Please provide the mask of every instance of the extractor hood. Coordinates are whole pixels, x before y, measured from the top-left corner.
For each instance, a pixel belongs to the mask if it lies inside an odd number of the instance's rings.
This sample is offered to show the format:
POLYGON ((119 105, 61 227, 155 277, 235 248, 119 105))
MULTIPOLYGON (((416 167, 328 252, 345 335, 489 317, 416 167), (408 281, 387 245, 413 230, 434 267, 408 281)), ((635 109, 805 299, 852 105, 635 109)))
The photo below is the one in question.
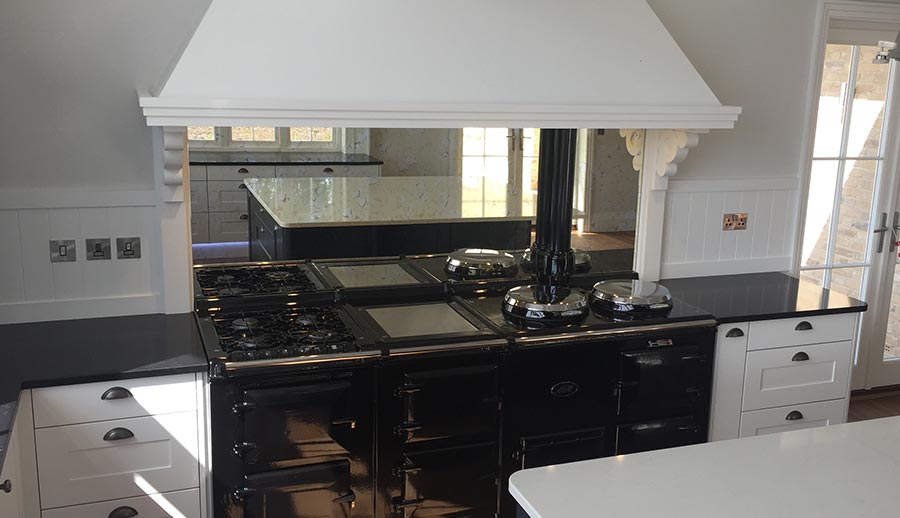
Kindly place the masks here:
POLYGON ((732 127, 741 109, 722 105, 644 0, 378 0, 330 0, 323 2, 288 0, 214 0, 191 39, 155 92, 141 92, 140 102, 150 126, 241 125, 376 127, 452 127, 471 126, 567 128, 577 127, 710 129, 732 127))

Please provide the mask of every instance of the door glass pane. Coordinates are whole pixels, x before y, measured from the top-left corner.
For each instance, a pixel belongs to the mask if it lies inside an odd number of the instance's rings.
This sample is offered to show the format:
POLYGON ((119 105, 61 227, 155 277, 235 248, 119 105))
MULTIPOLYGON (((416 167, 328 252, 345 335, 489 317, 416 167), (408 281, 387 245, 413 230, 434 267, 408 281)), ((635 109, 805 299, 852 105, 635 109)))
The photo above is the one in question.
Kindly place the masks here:
POLYGON ((523 192, 522 203, 522 216, 534 216, 536 213, 537 191, 538 167, 540 143, 540 129, 534 128, 524 128, 522 143, 523 148, 522 165, 522 188, 523 192))
POLYGON ((870 230, 869 225, 874 193, 874 188, 879 161, 873 160, 846 161, 841 193, 841 197, 834 251, 833 263, 838 264, 865 261, 869 238, 873 235, 870 230))
POLYGON ((823 269, 817 269, 813 270, 801 270, 800 275, 800 279, 811 282, 819 286, 823 286, 825 270, 823 269))
POLYGON ((883 360, 895 360, 900 359, 900 264, 895 264, 892 282, 893 280, 886 336, 883 360))
POLYGON ((828 44, 826 48, 818 111, 815 142, 813 157, 837 157, 840 153, 841 141, 845 103, 848 97, 847 93, 852 57, 852 46, 828 44))
POLYGON ((832 160, 817 160, 813 162, 808 196, 801 263, 802 266, 825 264, 827 255, 828 240, 833 209, 836 182, 839 162, 832 160))
POLYGON ((829 289, 832 291, 853 297, 858 299, 862 299, 863 284, 867 267, 851 267, 849 268, 835 268, 831 270, 831 279, 829 289))
POLYGON ((276 131, 274 127, 232 127, 231 132, 232 140, 242 142, 275 142, 276 138, 276 131))
POLYGON ((509 179, 509 130, 505 128, 463 128, 462 178, 463 186, 462 212, 466 216, 502 217, 507 216, 507 195, 509 179))
POLYGON ((187 128, 188 139, 194 141, 215 141, 215 128, 212 126, 192 126, 187 128))
POLYGON ((847 146, 846 156, 851 157, 865 156, 874 157, 879 155, 880 142, 891 67, 880 64, 874 64, 873 60, 878 50, 875 46, 860 46, 857 74, 857 80, 855 88, 847 146))

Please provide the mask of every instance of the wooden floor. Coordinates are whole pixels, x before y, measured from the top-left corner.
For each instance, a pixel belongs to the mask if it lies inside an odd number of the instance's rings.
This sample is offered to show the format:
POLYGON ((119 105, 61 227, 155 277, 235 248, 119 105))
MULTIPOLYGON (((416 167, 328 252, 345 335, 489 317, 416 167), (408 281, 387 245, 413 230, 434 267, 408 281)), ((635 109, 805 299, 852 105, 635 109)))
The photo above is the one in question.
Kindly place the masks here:
POLYGON ((894 391, 875 394, 868 394, 853 396, 851 397, 848 420, 852 422, 900 415, 900 389, 894 391))
MULTIPOLYGON (((635 232, 631 231, 629 232, 580 233, 578 232, 572 232, 571 241, 573 248, 584 250, 607 250, 630 249, 634 248, 635 232)), ((532 234, 532 243, 534 240, 534 234, 532 234)))

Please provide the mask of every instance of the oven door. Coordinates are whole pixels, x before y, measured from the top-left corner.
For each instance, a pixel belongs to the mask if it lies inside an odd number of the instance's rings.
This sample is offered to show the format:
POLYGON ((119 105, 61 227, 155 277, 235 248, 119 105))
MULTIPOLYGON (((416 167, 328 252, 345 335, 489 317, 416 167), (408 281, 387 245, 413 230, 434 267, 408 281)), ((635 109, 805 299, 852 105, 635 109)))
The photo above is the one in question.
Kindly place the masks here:
POLYGON ((399 491, 395 493, 391 501, 391 513, 396 518, 431 517, 473 517, 494 518, 497 511, 497 506, 500 477, 498 466, 499 450, 497 443, 486 443, 472 446, 408 452, 404 455, 402 462, 393 468, 393 474, 398 483, 399 491))
POLYGON ((404 444, 408 445, 437 440, 497 440, 500 423, 499 370, 495 364, 484 364, 404 372, 394 390, 394 397, 400 401, 400 418, 395 424, 392 431, 404 444))
POLYGON ((646 421, 618 426, 616 432, 616 454, 619 455, 701 443, 706 442, 707 430, 706 425, 698 421, 694 415, 675 418, 646 421))
POLYGON ((546 466, 605 457, 613 454, 606 432, 606 428, 596 428, 562 433, 522 438, 520 442, 520 447, 511 455, 515 461, 515 470, 546 466))
POLYGON ((350 463, 344 460, 246 476, 246 485, 234 488, 232 495, 232 502, 243 514, 228 514, 245 518, 342 518, 357 516, 355 501, 357 497, 351 487, 350 463))
POLYGON ((234 407, 242 416, 242 440, 234 445, 234 453, 242 457, 245 473, 291 467, 369 453, 372 447, 371 408, 371 397, 359 393, 369 385, 360 386, 359 373, 348 372, 332 377, 320 377, 298 378, 285 386, 267 386, 245 389, 243 400, 234 407))
POLYGON ((619 356, 619 380, 616 386, 617 404, 617 415, 622 419, 637 419, 673 416, 701 411, 709 405, 712 374, 712 349, 699 345, 664 347, 621 352, 619 356))

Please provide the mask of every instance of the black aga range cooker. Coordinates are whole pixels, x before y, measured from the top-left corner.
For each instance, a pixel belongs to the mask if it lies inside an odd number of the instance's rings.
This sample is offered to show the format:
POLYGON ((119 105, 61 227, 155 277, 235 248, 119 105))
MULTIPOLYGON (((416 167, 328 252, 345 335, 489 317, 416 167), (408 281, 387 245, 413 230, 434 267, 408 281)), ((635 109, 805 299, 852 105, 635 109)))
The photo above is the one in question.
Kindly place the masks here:
POLYGON ((520 469, 701 442, 707 438, 715 325, 710 315, 673 299, 652 283, 634 282, 634 272, 612 272, 601 256, 587 262, 569 247, 571 188, 567 159, 549 160, 571 151, 569 130, 548 130, 542 139, 537 242, 527 251, 464 250, 452 255, 196 267, 197 317, 210 361, 214 516, 230 518, 396 518, 435 517, 512 518, 516 509, 505 488, 510 474, 520 469))

